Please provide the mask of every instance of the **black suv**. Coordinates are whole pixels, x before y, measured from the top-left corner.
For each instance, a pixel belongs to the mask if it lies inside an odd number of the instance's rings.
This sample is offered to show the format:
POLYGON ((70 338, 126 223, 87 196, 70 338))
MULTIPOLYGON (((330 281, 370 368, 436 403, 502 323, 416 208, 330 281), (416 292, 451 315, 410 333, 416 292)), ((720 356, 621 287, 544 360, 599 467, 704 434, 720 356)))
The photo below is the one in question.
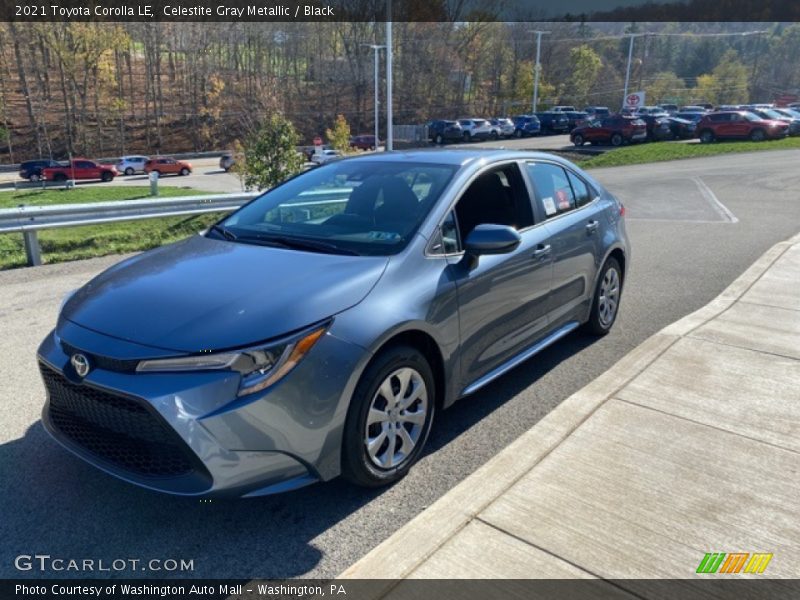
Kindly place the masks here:
POLYGON ((42 178, 42 170, 45 168, 63 166, 56 161, 48 159, 41 159, 39 160, 33 160, 22 162, 20 165, 20 169, 19 174, 21 178, 29 180, 33 182, 39 182, 42 178))
POLYGON ((435 120, 428 123, 428 139, 436 144, 442 144, 448 141, 462 141, 464 133, 461 126, 457 121, 445 120, 435 120))
POLYGON ((569 133, 569 119, 565 113, 547 111, 535 113, 541 124, 541 134, 550 133, 569 133))

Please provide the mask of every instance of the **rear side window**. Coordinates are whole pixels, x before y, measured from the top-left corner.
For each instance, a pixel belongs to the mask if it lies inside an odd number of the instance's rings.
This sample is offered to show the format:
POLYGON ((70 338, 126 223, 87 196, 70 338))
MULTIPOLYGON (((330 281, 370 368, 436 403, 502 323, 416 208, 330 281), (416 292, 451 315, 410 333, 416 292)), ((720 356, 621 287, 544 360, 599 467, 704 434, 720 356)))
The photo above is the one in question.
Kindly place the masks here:
POLYGON ((551 218, 570 211, 577 207, 576 198, 566 172, 562 167, 551 163, 542 163, 530 162, 526 167, 547 218, 551 218))
POLYGON ((567 170, 567 176, 572 188, 574 194, 576 205, 577 207, 581 207, 591 202, 594 196, 593 190, 581 179, 567 170))

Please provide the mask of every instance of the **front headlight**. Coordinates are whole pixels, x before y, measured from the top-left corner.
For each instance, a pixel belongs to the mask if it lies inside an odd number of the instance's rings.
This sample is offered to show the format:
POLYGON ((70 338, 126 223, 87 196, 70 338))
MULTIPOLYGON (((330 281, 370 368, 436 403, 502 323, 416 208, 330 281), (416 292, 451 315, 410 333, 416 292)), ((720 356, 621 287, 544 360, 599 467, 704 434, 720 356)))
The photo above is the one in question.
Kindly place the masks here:
POLYGON ((229 369, 241 373, 241 381, 238 396, 250 394, 267 388, 286 376, 304 357, 327 330, 328 324, 311 330, 307 330, 290 338, 261 347, 257 347, 236 351, 204 354, 182 357, 141 361, 136 368, 137 372, 178 372, 229 369))

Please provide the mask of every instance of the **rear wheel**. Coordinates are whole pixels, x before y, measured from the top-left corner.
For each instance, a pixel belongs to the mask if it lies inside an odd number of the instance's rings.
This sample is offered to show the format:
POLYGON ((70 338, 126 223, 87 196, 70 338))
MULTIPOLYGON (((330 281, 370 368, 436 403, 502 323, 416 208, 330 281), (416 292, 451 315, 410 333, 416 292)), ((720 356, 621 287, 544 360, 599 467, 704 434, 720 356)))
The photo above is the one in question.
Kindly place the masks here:
POLYGON ((621 146, 623 142, 623 138, 621 134, 619 133, 615 133, 611 136, 610 141, 611 145, 616 147, 621 146))
POLYGON ((344 431, 342 454, 342 474, 348 480, 361 486, 376 487, 393 483, 404 476, 421 454, 432 424, 435 407, 435 386, 432 371, 425 357, 413 347, 397 346, 381 352, 363 374, 351 400, 344 431))
POLYGON ((585 141, 582 135, 580 134, 575 134, 573 137, 573 142, 576 147, 579 147, 584 145, 585 141))
POLYGON ((442 145, 444 141, 444 139, 442 135, 440 134, 436 134, 434 141, 436 145, 442 145))
POLYGON ((595 291, 589 320, 586 324, 586 329, 596 335, 604 335, 608 333, 616 320, 621 295, 622 283, 622 272, 618 261, 614 258, 610 257, 603 266, 595 291))
POLYGON ((518 138, 522 138, 523 134, 522 130, 520 129, 516 129, 514 133, 515 137, 518 138))
POLYGON ((749 136, 751 141, 758 142, 763 141, 766 137, 764 129, 754 129, 749 136))
POLYGON ((715 137, 714 133, 710 130, 705 130, 700 133, 699 139, 700 138, 701 143, 711 143, 715 141, 715 137))

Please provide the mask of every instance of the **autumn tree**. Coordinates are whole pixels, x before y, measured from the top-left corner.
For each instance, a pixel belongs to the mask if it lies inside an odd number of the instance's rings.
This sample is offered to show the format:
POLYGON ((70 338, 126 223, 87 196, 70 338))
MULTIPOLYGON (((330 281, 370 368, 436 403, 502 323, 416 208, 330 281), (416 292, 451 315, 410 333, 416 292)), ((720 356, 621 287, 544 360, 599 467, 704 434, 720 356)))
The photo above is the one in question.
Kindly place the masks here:
POLYGON ((668 102, 672 103, 681 104, 687 102, 688 91, 685 82, 673 72, 670 71, 658 72, 645 87, 647 102, 651 104, 668 102))
POLYGON ((302 168, 304 162, 296 147, 300 138, 292 122, 279 113, 275 113, 268 119, 264 121, 258 131, 247 140, 244 147, 244 163, 240 168, 243 175, 243 181, 246 188, 266 189, 274 186, 299 172, 302 168))
POLYGON ((580 104, 588 104, 589 94, 597 79, 598 74, 602 66, 602 61, 599 55, 586 44, 570 49, 570 62, 572 66, 571 76, 564 85, 564 96, 574 102, 580 104))
POLYGON ((334 149, 344 154, 350 151, 350 127, 347 121, 343 115, 338 114, 333 129, 326 129, 326 137, 330 146, 334 149))

